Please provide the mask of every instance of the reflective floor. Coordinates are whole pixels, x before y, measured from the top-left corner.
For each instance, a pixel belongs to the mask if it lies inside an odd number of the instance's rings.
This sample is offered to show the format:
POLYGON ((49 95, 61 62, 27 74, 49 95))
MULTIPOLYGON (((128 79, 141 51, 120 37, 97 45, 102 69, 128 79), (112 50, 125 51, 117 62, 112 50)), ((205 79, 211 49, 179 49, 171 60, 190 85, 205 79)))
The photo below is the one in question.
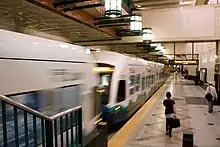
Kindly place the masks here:
POLYGON ((152 98, 155 102, 150 105, 147 103, 140 110, 130 121, 109 141, 109 147, 113 146, 114 143, 117 139, 117 146, 130 147, 182 147, 182 139, 183 133, 189 133, 193 132, 194 136, 194 146, 203 147, 220 147, 220 107, 216 106, 213 113, 209 114, 207 111, 207 105, 204 99, 204 90, 198 86, 195 86, 193 82, 184 79, 178 76, 170 78, 158 91, 152 98), (165 94, 168 90, 171 92, 176 103, 177 116, 181 121, 181 127, 173 130, 173 135, 170 139, 165 133, 165 127, 164 108, 162 103, 165 98, 165 94), (129 133, 128 129, 132 130, 129 133), (114 137, 122 138, 118 139, 114 137), (124 129, 128 131, 122 130, 124 129), (120 145, 120 141, 122 142, 120 145), (126 139, 123 141, 121 140, 126 139), (138 120, 141 119, 141 121, 138 120))

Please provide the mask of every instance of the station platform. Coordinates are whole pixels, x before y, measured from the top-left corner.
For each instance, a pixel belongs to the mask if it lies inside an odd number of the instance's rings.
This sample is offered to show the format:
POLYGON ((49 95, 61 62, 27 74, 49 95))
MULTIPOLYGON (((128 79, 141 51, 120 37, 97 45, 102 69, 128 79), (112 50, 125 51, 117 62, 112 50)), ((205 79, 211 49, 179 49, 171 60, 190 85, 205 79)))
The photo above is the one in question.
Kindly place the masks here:
POLYGON ((108 141, 108 146, 111 147, 182 147, 183 133, 193 133, 194 137, 194 147, 220 147, 220 107, 215 105, 213 113, 208 113, 208 109, 204 95, 205 91, 199 86, 195 86, 193 82, 182 78, 179 76, 171 76, 165 83, 137 113, 108 141), (170 91, 172 94, 172 98, 176 101, 177 118, 179 118, 181 122, 181 127, 179 128, 173 129, 172 138, 167 136, 165 130, 165 123, 164 108, 162 103, 165 98, 166 91, 170 91))

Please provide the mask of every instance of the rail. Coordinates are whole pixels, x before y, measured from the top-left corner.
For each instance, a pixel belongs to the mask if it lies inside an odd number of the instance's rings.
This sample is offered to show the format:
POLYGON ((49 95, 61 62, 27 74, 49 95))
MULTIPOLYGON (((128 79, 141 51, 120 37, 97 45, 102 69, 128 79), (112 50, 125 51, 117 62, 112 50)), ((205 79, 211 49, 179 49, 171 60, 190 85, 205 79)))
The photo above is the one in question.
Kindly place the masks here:
POLYGON ((69 146, 80 147, 83 145, 82 140, 82 107, 80 106, 73 108, 67 110, 50 117, 26 106, 11 99, 5 96, 0 95, 0 101, 1 105, 0 110, 1 110, 0 117, 0 133, 2 134, 0 137, 0 146, 8 147, 12 146, 17 147, 25 145, 26 146, 32 146, 36 147, 40 146, 45 147, 69 146))

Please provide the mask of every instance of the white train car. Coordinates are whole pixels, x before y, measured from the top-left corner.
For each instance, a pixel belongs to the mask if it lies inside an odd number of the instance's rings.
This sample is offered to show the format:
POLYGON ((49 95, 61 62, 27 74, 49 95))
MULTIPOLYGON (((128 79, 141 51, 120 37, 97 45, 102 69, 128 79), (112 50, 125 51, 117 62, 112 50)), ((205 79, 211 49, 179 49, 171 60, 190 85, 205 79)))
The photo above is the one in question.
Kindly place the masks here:
MULTIPOLYGON (((99 77, 94 73, 92 72, 92 68, 96 65, 92 55, 87 55, 83 47, 65 43, 17 33, 3 30, 0 30, 0 67, 1 71, 0 78, 1 83, 0 90, 0 94, 26 105, 49 116, 50 116, 82 104, 83 110, 83 132, 86 137, 95 129, 95 122, 98 118, 100 114, 100 102, 97 102, 95 98, 95 88, 99 81, 99 77)), ((13 132, 8 129, 8 138, 12 140, 8 145, 13 145, 13 132)), ((7 123, 10 124, 10 120, 13 119, 13 116, 7 116, 7 123)), ((24 139, 24 135, 19 134, 20 144, 24 139)), ((24 128, 24 126, 19 126, 19 132, 23 132, 20 129, 24 128)), ((0 137, 0 147, 3 142, 2 137, 0 137)), ((19 120, 19 124, 22 124, 23 119, 19 120)), ((2 134, 2 126, 0 123, 0 129, 2 134)), ((2 121, 2 116, 0 116, 0 117, 2 121)))
POLYGON ((139 108, 144 104, 146 100, 148 100, 151 95, 162 85, 162 80, 159 75, 162 75, 164 66, 162 64, 151 62, 141 59, 132 57, 114 52, 102 51, 97 53, 93 53, 94 56, 98 65, 94 70, 99 74, 101 79, 99 86, 99 91, 101 95, 102 106, 103 112, 102 116, 103 120, 108 122, 109 125, 114 125, 125 121, 139 108))

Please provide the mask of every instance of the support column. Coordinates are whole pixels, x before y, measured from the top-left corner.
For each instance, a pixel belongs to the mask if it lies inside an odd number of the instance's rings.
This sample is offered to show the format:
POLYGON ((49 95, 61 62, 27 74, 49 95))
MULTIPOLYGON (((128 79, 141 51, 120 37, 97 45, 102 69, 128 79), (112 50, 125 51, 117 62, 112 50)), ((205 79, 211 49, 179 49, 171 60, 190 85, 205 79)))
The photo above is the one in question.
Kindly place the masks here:
MULTIPOLYGON (((215 87, 218 93, 219 91, 219 86, 220 88, 219 82, 220 78, 219 80, 219 75, 215 73, 214 75, 215 87)), ((218 41, 216 41, 216 54, 219 59, 219 50, 218 41)), ((215 64, 217 64, 216 59, 215 60, 215 64)))
POLYGON ((175 47, 175 41, 174 44, 174 63, 175 61, 175 52, 176 54, 175 47))
POLYGON ((194 42, 192 42, 192 60, 194 60, 194 42))

